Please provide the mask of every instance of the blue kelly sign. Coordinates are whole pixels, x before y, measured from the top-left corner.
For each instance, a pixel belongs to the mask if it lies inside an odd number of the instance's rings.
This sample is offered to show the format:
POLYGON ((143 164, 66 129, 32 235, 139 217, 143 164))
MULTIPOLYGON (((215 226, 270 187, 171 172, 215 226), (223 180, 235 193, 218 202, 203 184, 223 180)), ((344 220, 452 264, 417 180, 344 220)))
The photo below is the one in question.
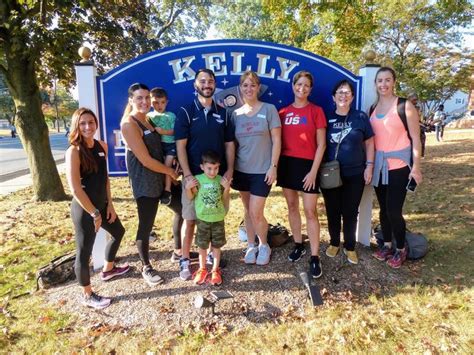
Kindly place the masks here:
POLYGON ((214 71, 217 79, 215 99, 220 104, 233 110, 242 104, 238 88, 240 75, 246 70, 253 70, 260 76, 262 85, 261 101, 273 103, 278 109, 290 104, 293 100, 291 81, 294 74, 300 70, 307 70, 313 74, 316 82, 309 99, 326 110, 334 109, 331 93, 334 85, 339 81, 345 79, 353 83, 355 94, 354 107, 360 110, 362 78, 354 74, 330 60, 296 48, 267 42, 240 40, 216 40, 191 43, 165 48, 143 55, 124 64, 97 78, 99 106, 99 114, 101 122, 101 137, 109 144, 109 155, 108 162, 110 175, 126 175, 125 156, 125 147, 120 134, 120 121, 128 99, 127 89, 132 83, 141 82, 152 88, 157 86, 162 87, 168 92, 169 100, 167 111, 177 112, 178 108, 191 102, 196 94, 193 86, 194 76, 198 69, 206 67, 214 71))

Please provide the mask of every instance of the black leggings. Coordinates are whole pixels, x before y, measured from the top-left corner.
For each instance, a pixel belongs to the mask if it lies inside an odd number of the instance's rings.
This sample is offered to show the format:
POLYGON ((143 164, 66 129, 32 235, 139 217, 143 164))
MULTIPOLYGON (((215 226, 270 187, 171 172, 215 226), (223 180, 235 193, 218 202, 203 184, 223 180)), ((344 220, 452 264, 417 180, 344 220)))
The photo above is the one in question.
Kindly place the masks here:
POLYGON ((385 242, 392 242, 392 237, 396 240, 397 248, 400 249, 404 248, 405 244, 405 239, 406 225, 402 213, 403 206, 407 192, 406 187, 408 183, 408 178, 410 171, 408 166, 402 168, 389 171, 389 185, 384 185, 380 184, 375 190, 380 208, 380 220, 383 236, 385 242))
POLYGON ((137 206, 139 223, 138 224, 138 228, 136 236, 136 242, 138 250, 139 256, 143 265, 145 266, 150 264, 149 255, 149 239, 153 226, 158 209, 159 199, 158 197, 140 197, 136 200, 137 206))
POLYGON ((170 209, 174 212, 173 222, 172 229, 173 230, 174 246, 175 249, 181 249, 181 229, 183 224, 182 211, 182 206, 181 199, 182 189, 181 184, 176 185, 172 184, 171 189, 172 198, 171 203, 168 207, 170 209))
MULTIPOLYGON (((74 198, 71 205, 71 215, 75 230, 76 248, 75 273, 78 281, 81 286, 86 286, 90 285, 90 280, 89 263, 96 235, 93 219, 80 205, 74 198)), ((112 224, 108 222, 106 217, 106 208, 100 211, 102 218, 102 223, 101 227, 109 233, 112 237, 107 242, 105 252, 105 260, 109 262, 114 261, 123 236, 125 231, 118 217, 112 224)))
POLYGON ((340 187, 332 189, 321 189, 324 198, 328 223, 328 228, 331 240, 329 244, 336 246, 340 246, 341 216, 343 221, 344 248, 350 251, 355 250, 357 220, 359 204, 362 196, 365 184, 363 174, 359 174, 354 176, 342 177, 343 185, 340 187))

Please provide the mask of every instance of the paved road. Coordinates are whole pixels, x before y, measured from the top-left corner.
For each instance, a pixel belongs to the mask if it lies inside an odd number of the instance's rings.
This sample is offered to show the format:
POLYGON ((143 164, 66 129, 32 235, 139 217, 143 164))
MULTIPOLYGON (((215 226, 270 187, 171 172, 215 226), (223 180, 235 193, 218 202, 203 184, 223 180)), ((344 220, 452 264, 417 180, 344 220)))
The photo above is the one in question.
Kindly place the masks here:
MULTIPOLYGON (((29 173, 29 171, 26 152, 24 150, 19 138, 3 137, 5 138, 0 138, 0 183, 29 173)), ((68 146, 67 136, 66 138, 63 133, 52 133, 50 136, 50 143, 53 156, 56 162, 60 163, 64 161, 64 153, 68 146)))

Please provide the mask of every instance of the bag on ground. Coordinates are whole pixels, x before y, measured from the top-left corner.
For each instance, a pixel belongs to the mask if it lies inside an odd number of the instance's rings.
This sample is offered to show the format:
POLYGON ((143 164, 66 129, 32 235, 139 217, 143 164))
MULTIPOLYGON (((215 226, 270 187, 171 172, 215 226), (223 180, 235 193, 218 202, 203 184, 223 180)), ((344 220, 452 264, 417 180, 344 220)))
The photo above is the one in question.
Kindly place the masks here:
MULTIPOLYGON (((413 233, 407 229, 405 235, 407 248, 408 248, 407 258, 413 260, 423 258, 427 254, 428 250, 428 240, 423 234, 419 233, 413 233)), ((374 228, 374 235, 376 239, 378 247, 383 247, 384 241, 382 231, 379 225, 374 228)), ((392 245, 396 245, 395 239, 392 239, 392 245)))
POLYGON ((291 238, 287 228, 278 223, 275 225, 269 224, 269 228, 267 237, 269 246, 272 248, 279 247, 287 243, 291 238))
MULTIPOLYGON (((267 237, 268 243, 271 248, 279 247, 287 243, 291 238, 291 236, 287 228, 278 223, 275 225, 269 224, 268 227, 269 227, 267 237)), ((238 232, 239 240, 243 242, 247 242, 247 235, 244 221, 242 220, 238 228, 238 232)))
POLYGON ((321 164, 319 172, 320 187, 324 189, 331 189, 339 187, 342 185, 342 181, 340 173, 340 166, 338 160, 335 160, 321 164))
POLYGON ((75 279, 74 264, 75 264, 76 254, 73 252, 58 257, 54 259, 48 264, 40 268, 37 272, 37 289, 41 288, 46 289, 66 282, 75 279))

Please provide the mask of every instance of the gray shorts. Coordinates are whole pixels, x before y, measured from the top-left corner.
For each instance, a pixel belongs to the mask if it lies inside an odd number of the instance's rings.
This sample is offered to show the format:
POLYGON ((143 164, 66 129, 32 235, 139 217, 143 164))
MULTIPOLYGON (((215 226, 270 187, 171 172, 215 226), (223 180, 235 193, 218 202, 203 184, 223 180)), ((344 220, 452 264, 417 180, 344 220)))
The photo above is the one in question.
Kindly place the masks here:
POLYGON ((182 184, 182 189, 183 189, 181 198, 182 206, 182 216, 184 220, 195 220, 197 219, 195 209, 194 198, 193 200, 189 200, 186 193, 184 180, 182 184))

